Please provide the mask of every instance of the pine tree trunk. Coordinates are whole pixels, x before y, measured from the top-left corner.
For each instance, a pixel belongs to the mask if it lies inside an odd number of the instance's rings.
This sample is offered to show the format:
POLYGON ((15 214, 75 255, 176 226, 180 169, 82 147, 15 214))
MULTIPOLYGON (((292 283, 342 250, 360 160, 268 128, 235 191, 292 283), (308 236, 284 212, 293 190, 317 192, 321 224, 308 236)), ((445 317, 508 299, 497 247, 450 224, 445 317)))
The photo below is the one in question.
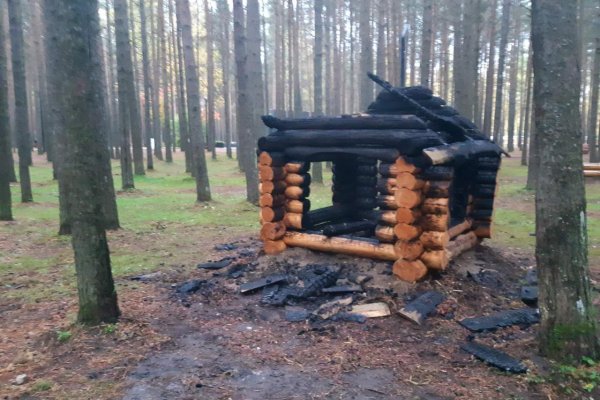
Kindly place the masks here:
POLYGON ((213 28, 211 11, 209 7, 209 0, 205 0, 204 3, 205 18, 206 24, 206 46, 207 68, 207 116, 208 122, 207 127, 208 149, 211 153, 212 159, 217 159, 217 156, 215 144, 216 137, 215 114, 215 98, 214 69, 213 46, 213 28))
MULTIPOLYGON (((159 103, 160 105, 159 94, 161 85, 160 72, 161 61, 160 56, 159 34, 155 27, 158 23, 154 17, 153 7, 151 5, 150 21, 151 41, 152 53, 154 62, 153 65, 152 79, 153 83, 152 88, 152 111, 154 139, 154 149, 153 151, 156 158, 161 161, 163 160, 162 145, 162 129, 160 120, 159 103)), ((158 0, 159 4, 161 4, 163 0, 158 0)))
POLYGON ((253 123, 251 119, 252 117, 252 107, 251 103, 252 97, 248 81, 249 75, 247 68, 247 53, 245 32, 243 4, 241 0, 234 0, 233 7, 235 61, 236 63, 237 97, 237 108, 236 112, 237 122, 237 129, 240 147, 239 148, 239 154, 245 153, 242 166, 246 177, 246 186, 247 200, 253 204, 257 204, 259 195, 258 190, 258 176, 254 151, 255 145, 255 136, 252 132, 253 123))
POLYGON ((541 316, 539 336, 541 354, 563 361, 580 361, 584 355, 595 360, 598 355, 597 326, 591 299, 587 252, 586 208, 580 135, 580 115, 579 104, 581 77, 579 69, 571 67, 578 64, 577 29, 577 10, 570 3, 559 0, 533 0, 532 5, 532 39, 533 53, 535 125, 541 173, 536 184, 536 256, 540 289, 539 297, 541 316))
POLYGON ((496 13, 498 5, 498 0, 494 0, 491 6, 490 27, 489 52, 488 55, 488 65, 486 75, 485 102, 484 107, 484 112, 483 133, 489 136, 492 132, 491 127, 493 103, 494 77, 495 61, 496 39, 496 13))
MULTIPOLYGON (((314 91, 313 98, 314 103, 313 105, 314 115, 319 116, 323 114, 323 77, 322 73, 323 69, 323 23, 322 19, 323 9, 323 0, 315 0, 314 5, 315 36, 313 54, 314 81, 313 84, 314 91)), ((312 164, 312 181, 316 183, 323 183, 322 163, 316 162, 312 164)))
POLYGON ((139 7, 141 27, 142 53, 143 74, 144 84, 144 115, 145 137, 147 168, 149 170, 154 170, 153 157, 151 143, 150 139, 154 136, 151 115, 151 109, 152 97, 151 99, 152 86, 150 78, 150 63, 148 51, 148 44, 146 22, 146 17, 145 0, 139 0, 139 7))
MULTIPOLYGON (((248 88, 251 101, 252 111, 251 119, 252 125, 251 129, 254 139, 251 143, 253 150, 256 146, 256 141, 267 132, 260 118, 265 113, 264 84, 262 72, 261 50, 260 17, 260 12, 258 0, 247 0, 246 31, 247 42, 246 49, 247 53, 246 62, 248 78, 248 88)), ((292 80, 290 80, 288 85, 293 86, 292 80)), ((254 160, 254 156, 250 154, 250 159, 254 160)))
POLYGON ((588 118, 588 141, 590 152, 590 162, 600 162, 600 152, 598 148, 598 101, 600 86, 600 28, 596 26, 595 39, 595 47, 592 70, 591 77, 591 86, 590 103, 588 118))
POLYGON ((211 196, 205 154, 205 144, 204 137, 201 131, 200 94, 198 71, 193 45, 189 0, 176 0, 176 5, 177 23, 181 30, 183 53, 185 64, 186 87, 191 143, 193 158, 193 166, 195 170, 197 201, 199 202, 211 200, 211 196))
POLYGON ((496 94, 494 115, 493 138, 498 145, 503 146, 504 139, 503 118, 502 112, 503 104, 504 74, 506 54, 510 17, 511 0, 504 0, 502 10, 502 19, 500 36, 498 68, 496 86, 496 94))
POLYGON ((107 59, 106 66, 108 74, 108 91, 109 103, 111 106, 110 116, 111 120, 109 143, 111 148, 111 157, 116 158, 120 158, 119 143, 119 133, 120 131, 118 113, 117 98, 115 91, 115 77, 113 45, 109 2, 105 1, 105 10, 107 27, 107 59))
POLYGON ((176 40, 177 54, 177 79, 178 101, 178 112, 181 147, 185 155, 186 172, 191 173, 193 168, 192 163, 193 158, 192 153, 191 142, 187 111, 186 100, 183 54, 181 39, 181 29, 178 23, 177 28, 176 40))
POLYGON ((371 35, 370 17, 371 7, 371 0, 360 0, 360 6, 359 25, 361 49, 360 56, 359 80, 360 84, 359 103, 359 108, 362 110, 366 110, 368 106, 373 100, 374 88, 373 83, 366 75, 367 72, 372 71, 373 67, 373 53, 371 35))
POLYGON ((162 102, 163 108, 163 121, 162 136, 164 140, 165 148, 165 161, 169 163, 173 161, 172 156, 170 109, 169 86, 167 39, 167 35, 165 27, 164 6, 163 0, 159 0, 158 5, 158 32, 160 40, 160 54, 162 71, 162 90, 163 98, 162 102))
POLYGON ((292 67, 294 100, 294 112, 297 116, 302 110, 302 96, 300 80, 300 60, 299 27, 299 21, 302 15, 302 10, 300 2, 298 2, 298 6, 296 12, 296 17, 293 26, 293 63, 292 67))
POLYGON ((521 23, 520 9, 516 9, 514 14, 516 19, 515 26, 515 33, 513 45, 511 51, 509 83, 510 83, 508 106, 508 124, 507 128, 508 138, 507 148, 508 152, 513 152, 514 148, 516 109, 516 103, 518 80, 519 62, 519 58, 521 47, 520 35, 521 23))
POLYGON ((32 163, 31 150, 31 137, 29 129, 28 112, 27 90, 25 70, 25 62, 23 28, 22 5, 20 0, 8 0, 8 6, 12 60, 12 68, 14 87, 15 111, 16 122, 15 127, 17 131, 19 162, 19 178, 21 189, 21 201, 25 203, 33 201, 29 167, 32 163))
MULTIPOLYGON (((532 75, 532 58, 531 45, 530 47, 526 71, 526 95, 524 115, 523 134, 522 146, 521 165, 526 166, 528 165, 529 154, 532 150, 529 144, 531 141, 530 129, 531 117, 531 104, 533 76, 532 75)), ((530 175, 537 174, 537 172, 532 165, 529 165, 528 171, 527 188, 532 189, 533 187, 531 180, 530 175)))
POLYGON ((73 116, 64 119, 58 138, 66 152, 61 154, 64 159, 61 177, 71 182, 71 190, 67 193, 72 221, 72 236, 79 297, 78 322, 89 324, 96 324, 102 322, 115 322, 119 315, 116 293, 111 271, 109 251, 101 213, 101 178, 97 172, 106 168, 98 164, 109 160, 88 156, 97 151, 95 147, 105 146, 102 131, 105 127, 102 114, 97 111, 103 109, 102 87, 103 83, 101 64, 98 10, 96 1, 48 1, 46 17, 51 34, 49 67, 52 71, 53 101, 61 114, 73 116))
POLYGON ((4 33, 4 7, 0 5, 0 156, 0 221, 10 221, 13 219, 12 212, 12 204, 10 184, 11 180, 10 172, 11 168, 10 160, 12 159, 8 106, 7 61, 5 43, 6 39, 4 33))
POLYGON ((231 142, 232 138, 231 115, 231 104, 230 85, 229 81, 230 75, 230 49, 229 45, 230 41, 230 29, 231 17, 227 2, 218 2, 217 5, 219 14, 221 19, 220 23, 219 34, 220 43, 219 47, 219 51, 221 59, 222 75, 222 93, 224 105, 224 124, 226 148, 226 153, 228 158, 232 159, 232 153, 231 142))
POLYGON ((433 28, 433 0, 423 0, 423 20, 421 44, 420 80, 420 85, 430 87, 431 85, 430 79, 431 59, 433 28))

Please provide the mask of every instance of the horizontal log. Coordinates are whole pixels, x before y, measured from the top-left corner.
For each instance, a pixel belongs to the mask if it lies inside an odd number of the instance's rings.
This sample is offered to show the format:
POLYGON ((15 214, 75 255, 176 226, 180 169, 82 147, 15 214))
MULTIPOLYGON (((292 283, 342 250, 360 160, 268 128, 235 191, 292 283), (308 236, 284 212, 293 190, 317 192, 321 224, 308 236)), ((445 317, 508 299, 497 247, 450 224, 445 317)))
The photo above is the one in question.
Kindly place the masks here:
POLYGON ((477 172, 476 178, 476 182, 486 184, 496 184, 497 176, 497 172, 495 171, 491 171, 481 170, 477 172))
POLYGON ((301 200, 290 200, 286 201, 285 207, 287 212, 296 213, 300 214, 308 212, 310 209, 310 204, 311 204, 309 199, 305 199, 301 200))
POLYGON ((403 188, 397 188, 394 194, 395 202, 398 207, 413 208, 420 205, 422 201, 422 195, 420 191, 416 191, 403 188))
POLYGON ((593 171, 600 171, 600 163, 585 163, 583 164, 583 168, 584 170, 593 171))
POLYGON ((340 117, 322 117, 290 119, 281 119, 270 115, 266 115, 261 117, 265 125, 271 128, 281 130, 294 130, 317 129, 337 130, 360 129, 428 129, 423 120, 413 115, 391 116, 385 115, 348 115, 340 117))
POLYGON ((283 152, 271 152, 261 151, 258 157, 258 161, 260 165, 275 167, 280 167, 284 166, 286 162, 285 155, 283 152))
POLYGON ((259 192, 262 194, 268 193, 271 194, 280 194, 284 192, 287 186, 285 182, 286 181, 279 180, 277 181, 264 181, 260 183, 259 184, 259 192))
POLYGON ((413 224, 418 221, 422 214, 418 208, 412 208, 399 207, 396 211, 395 215, 397 223, 413 224))
POLYGON ((376 159, 365 157, 360 157, 360 156, 355 159, 355 163, 358 165, 367 165, 371 166, 376 167, 377 165, 378 160, 376 159))
POLYGON ((421 207, 423 213, 438 214, 448 214, 449 210, 448 203, 449 205, 449 198, 425 198, 421 207))
POLYGON ((262 207, 261 210, 261 216, 264 223, 270 222, 274 222, 282 220, 284 215, 285 215, 285 209, 282 207, 275 208, 267 207, 262 207))
POLYGON ((304 222, 306 226, 306 228, 310 228, 322 223, 327 222, 340 221, 338 220, 343 219, 349 217, 353 211, 352 207, 344 205, 332 205, 334 206, 325 207, 311 211, 305 214, 304 222))
POLYGON ((447 232, 426 231, 421 234, 419 239, 423 245, 424 248, 429 249, 445 249, 449 242, 449 236, 447 232))
POLYGON ((496 185, 488 185, 480 184, 475 186, 473 190, 473 196, 476 198, 489 198, 493 199, 495 197, 496 185))
POLYGON ((423 153, 430 159, 433 165, 437 165, 451 163, 460 164, 476 157, 487 156, 491 155, 495 156, 499 156, 504 152, 501 148, 493 142, 484 140, 472 140, 470 141, 459 142, 433 147, 423 149, 423 153))
POLYGON ((395 162, 394 164, 396 173, 397 174, 404 172, 415 174, 419 173, 421 169, 418 167, 405 157, 399 157, 395 162))
POLYGON ((391 148, 359 147, 318 147, 297 146, 293 147, 287 147, 285 150, 286 157, 307 161, 321 162, 319 161, 330 161, 337 157, 347 155, 367 156, 381 160, 391 161, 397 158, 399 154, 398 150, 391 148))
POLYGON ((396 203, 395 196, 393 195, 380 195, 376 197, 376 202, 378 207, 385 210, 394 210, 398 208, 398 206, 396 203))
POLYGON ((307 197, 310 195, 310 191, 309 187, 305 188, 304 188, 297 186, 288 186, 285 191, 285 195, 288 200, 301 200, 305 197, 307 197))
POLYGON ((499 169, 501 162, 501 158, 498 156, 494 157, 479 157, 478 160, 477 165, 479 170, 487 170, 496 171, 499 169))
POLYGON ((493 214, 493 210, 491 209, 475 209, 470 213, 470 217, 474 219, 474 220, 487 221, 491 221, 493 214))
POLYGON ((286 232, 283 240, 289 246, 303 247, 308 249, 329 252, 346 254, 371 258, 390 261, 395 261, 397 258, 394 251, 394 246, 391 244, 377 244, 367 241, 348 239, 349 238, 335 237, 329 238, 323 235, 295 232, 286 232))
POLYGON ((394 226, 394 232, 397 238, 401 240, 408 241, 418 238, 422 231, 421 226, 402 223, 399 223, 394 226))
POLYGON ((600 171, 596 170, 584 170, 583 173, 584 173, 584 177, 591 178, 593 178, 600 177, 600 171))
POLYGON ((355 193, 356 197, 361 198, 374 198, 376 197, 378 193, 376 188, 372 186, 356 186, 355 189, 355 193))
POLYGON ((376 176, 377 174, 377 167, 374 165, 357 165, 356 168, 356 175, 369 176, 376 176))
POLYGON ((394 178, 390 178, 382 177, 377 180, 377 182, 376 187, 379 192, 383 194, 393 194, 396 188, 396 179, 394 178))
POLYGON ((384 177, 394 178, 396 176, 397 172, 394 163, 382 162, 379 165, 378 170, 380 175, 384 177))
POLYGON ((362 220, 364 221, 345 222, 334 224, 329 225, 325 226, 322 230, 324 235, 329 237, 334 236, 348 234, 363 231, 370 231, 372 232, 376 225, 374 222, 370 221, 362 220))
POLYGON ((429 231, 433 231, 444 232, 448 230, 449 216, 448 214, 425 214, 421 217, 420 224, 424 230, 429 231))
POLYGON ((421 280, 427 275, 428 271, 427 267, 420 260, 416 260, 410 261, 411 260, 398 259, 393 266, 393 274, 403 281, 410 282, 416 282, 421 280))
POLYGON ((449 259, 453 259, 457 257, 464 252, 474 247, 478 244, 479 240, 475 232, 471 231, 469 232, 458 236, 453 240, 449 243, 447 248, 449 259))
POLYGON ((282 240, 273 241, 269 240, 265 240, 263 244, 264 252, 269 255, 275 255, 285 251, 286 247, 287 247, 284 241, 282 240))
POLYGON ((377 220, 379 223, 392 226, 396 224, 398 222, 397 219, 396 215, 397 215, 395 211, 379 211, 379 216, 377 220))
POLYGON ((414 260, 418 259, 424 250, 422 243, 418 239, 409 241, 399 240, 394 245, 397 257, 407 260, 414 260))
POLYGON ((301 229, 305 228, 304 223, 304 215, 299 213, 287 212, 286 213, 283 218, 283 222, 285 225, 287 227, 295 229, 301 229))
POLYGON ((437 181, 442 180, 452 180, 454 176, 454 168, 449 166, 432 166, 427 168, 425 168, 419 175, 419 179, 437 181))
POLYGON ((447 250, 443 249, 444 250, 428 250, 423 253, 420 258, 421 260, 427 267, 429 269, 440 271, 445 270, 449 264, 449 260, 447 250))
MULTIPOLYGON (((305 130, 288 130, 278 132, 259 138, 258 143, 259 149, 269 151, 287 149, 293 146, 337 146, 342 143, 346 146, 381 146, 402 149, 403 154, 413 155, 418 154, 425 148, 432 148, 432 146, 439 146, 444 144, 436 132, 429 130, 305 130)), ((377 159, 382 158, 364 153, 355 155, 377 159)), ((286 152, 286 156, 290 159, 290 154, 286 152)))
POLYGON ((492 226, 490 222, 488 222, 474 221, 474 228, 473 230, 477 237, 481 239, 486 238, 491 238, 492 234, 492 226))
POLYGON ((359 197, 361 198, 356 198, 353 203, 354 203, 355 207, 360 210, 371 210, 376 207, 377 207, 377 201, 375 197, 359 197))
POLYGON ((375 228, 375 237, 380 241, 386 243, 393 243, 397 240, 396 239, 394 232, 394 228, 389 226, 383 225, 377 225, 375 228))
POLYGON ((420 189, 425 185, 425 181, 418 178, 413 173, 407 172, 400 172, 396 177, 396 187, 406 188, 412 190, 416 190, 420 189))
POLYGON ((292 173, 288 173, 285 178, 285 181, 288 185, 293 186, 300 186, 305 187, 311 184, 311 175, 307 173, 303 174, 292 173))
POLYGON ((493 209, 494 203, 494 199, 492 198, 477 198, 473 199, 473 208, 476 209, 493 209))
POLYGON ((451 240, 457 236, 462 234, 468 230, 472 228, 472 223, 470 219, 466 219, 460 223, 453 226, 448 229, 448 234, 451 240))
POLYGON ((272 167, 264 165, 259 165, 258 170, 259 168, 259 176, 261 181, 270 181, 283 180, 286 174, 285 170, 281 167, 272 167))
POLYGON ((293 173, 302 174, 308 172, 310 169, 310 164, 309 162, 299 161, 295 161, 293 162, 289 162, 285 164, 284 168, 287 173, 293 173))
POLYGON ((286 231, 286 225, 282 222, 268 222, 261 225, 260 236, 261 240, 265 241, 266 240, 280 240, 284 235, 286 231))
POLYGON ((277 207, 282 205, 285 203, 286 199, 285 195, 281 194, 273 195, 269 193, 266 193, 259 196, 259 206, 262 207, 277 207))
POLYGON ((376 176, 368 175, 358 175, 355 177, 356 183, 357 185, 362 186, 372 186, 372 187, 376 186, 377 182, 377 178, 376 176))
POLYGON ((449 197, 450 191, 450 187, 451 181, 427 181, 423 187, 423 192, 426 197, 439 198, 444 198, 449 197))
POLYGON ((332 195, 332 202, 335 203, 353 203, 356 199, 355 194, 354 196, 354 191, 349 189, 350 190, 335 190, 332 195))

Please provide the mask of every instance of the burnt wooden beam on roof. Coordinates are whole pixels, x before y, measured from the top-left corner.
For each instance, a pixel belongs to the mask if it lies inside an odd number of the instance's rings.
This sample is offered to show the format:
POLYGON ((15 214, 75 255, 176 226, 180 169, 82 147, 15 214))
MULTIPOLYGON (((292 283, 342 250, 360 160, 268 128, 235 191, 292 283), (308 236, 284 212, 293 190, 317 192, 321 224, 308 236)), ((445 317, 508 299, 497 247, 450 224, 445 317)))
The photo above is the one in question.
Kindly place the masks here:
POLYGON ((326 117, 283 119, 269 115, 265 115, 261 117, 265 125, 270 128, 281 130, 332 130, 365 129, 416 129, 423 130, 427 129, 426 123, 415 115, 401 115, 397 116, 387 115, 362 115, 356 116, 326 117))

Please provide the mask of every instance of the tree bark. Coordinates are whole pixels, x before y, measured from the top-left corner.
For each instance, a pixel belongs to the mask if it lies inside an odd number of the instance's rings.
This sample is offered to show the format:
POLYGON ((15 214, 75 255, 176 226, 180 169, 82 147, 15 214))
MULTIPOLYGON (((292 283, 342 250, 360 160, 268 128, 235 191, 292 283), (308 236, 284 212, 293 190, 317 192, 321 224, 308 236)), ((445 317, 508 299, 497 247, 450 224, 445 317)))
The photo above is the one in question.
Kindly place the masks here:
POLYGON ((211 201, 211 196, 205 154, 205 142, 201 130, 200 95, 198 70, 194 53, 189 0, 176 0, 177 23, 181 30, 183 49, 183 54, 185 62, 186 88, 191 141, 193 158, 193 166, 195 171, 197 202, 211 201))
POLYGON ((373 54, 371 34, 370 16, 371 12, 371 0, 360 0, 360 12, 359 27, 361 48, 360 59, 360 64, 359 79, 360 83, 359 106, 361 110, 366 110, 368 106, 373 99, 374 89, 373 83, 367 78, 366 73, 372 71, 373 67, 373 54))
POLYGON ((496 93, 494 116, 493 140, 501 146, 503 145, 504 138, 502 114, 503 102, 504 78, 504 74, 506 54, 510 17, 511 0, 504 0, 502 10, 501 37, 498 51, 499 55, 497 76, 496 93))
POLYGON ((144 88, 144 115, 145 137, 147 168, 149 170, 153 170, 153 157, 151 143, 151 139, 154 135, 151 117, 152 89, 152 85, 150 77, 150 63, 148 49, 148 44, 146 22, 145 0, 139 0, 139 7, 141 27, 142 53, 144 88))
MULTIPOLYGON (((595 38, 595 46, 593 63, 591 77, 591 85, 590 104, 588 118, 588 141, 590 152, 590 162, 600 162, 600 152, 598 148, 598 100, 600 88, 600 27, 596 27, 595 38)), ((595 23, 599 23, 597 19, 595 23)), ((600 11, 598 16, 600 18, 600 11)))
POLYGON ((420 80, 420 85, 430 87, 431 85, 430 79, 431 59, 433 28, 433 0, 423 0, 423 20, 421 44, 420 80))
POLYGON ((11 170, 11 165, 10 161, 12 158, 8 104, 7 63, 4 29, 4 7, 0 5, 0 221, 10 221, 13 219, 12 210, 12 204, 10 184, 11 180, 10 172, 11 170))
POLYGON ((29 128, 28 111, 27 88, 25 70, 25 46, 23 34, 23 26, 22 5, 19 0, 8 0, 8 6, 12 63, 16 122, 15 126, 17 131, 19 162, 19 176, 21 191, 21 200, 23 203, 32 202, 33 200, 29 167, 32 163, 31 152, 31 137, 29 128))
MULTIPOLYGON (((314 5, 314 20, 315 36, 313 54, 313 92, 313 111, 314 115, 319 116, 323 114, 323 51, 323 23, 322 19, 323 5, 323 0, 315 0, 314 5)), ((319 183, 323 183, 323 179, 322 164, 317 162, 312 164, 312 176, 313 182, 319 183)))
POLYGON ((489 137, 491 133, 491 127, 493 103, 494 78, 495 62, 496 40, 496 15, 498 3, 498 0, 494 0, 491 6, 491 12, 489 26, 490 24, 490 38, 489 42, 488 65, 486 75, 485 102, 484 107, 484 119, 482 131, 489 137))
POLYGON ((165 148, 165 161, 169 163, 173 161, 172 156, 172 151, 170 118, 169 76, 167 42, 167 33, 165 28, 164 5, 163 0, 158 0, 158 32, 160 40, 160 55, 161 59, 162 75, 163 113, 163 121, 162 136, 164 140, 165 148))
POLYGON ((219 32, 219 37, 220 41, 219 50, 221 59, 222 75, 222 90, 224 114, 224 125, 227 158, 233 158, 231 144, 232 137, 231 116, 231 92, 229 80, 230 76, 230 32, 231 16, 227 2, 218 2, 217 7, 221 18, 219 32))
POLYGON ((215 94, 214 71, 213 40, 213 19, 212 12, 209 5, 209 0, 205 0, 204 5, 206 33, 206 50, 207 76, 206 80, 207 88, 207 118, 208 122, 207 127, 208 149, 211 153, 212 160, 216 160, 217 156, 215 144, 216 137, 215 114, 215 94))
POLYGON ((519 61, 521 46, 520 34, 521 24, 521 18, 520 9, 516 8, 514 14, 516 20, 515 25, 515 33, 514 40, 511 51, 509 82, 510 86, 508 102, 508 120, 507 129, 508 139, 507 148, 508 152, 514 152, 514 145, 516 118, 516 102, 518 81, 519 61))
POLYGON ((53 40, 49 41, 51 58, 50 63, 53 100, 62 117, 61 132, 58 137, 66 151, 62 155, 63 159, 62 178, 71 181, 71 190, 67 193, 72 221, 72 236, 79 297, 78 322, 89 324, 96 324, 102 322, 115 322, 119 315, 116 292, 111 272, 109 250, 103 224, 101 208, 102 187, 98 170, 105 168, 98 164, 109 160, 89 156, 97 151, 95 147, 106 146, 101 131, 105 129, 104 116, 97 111, 103 109, 102 87, 103 83, 101 63, 98 12, 98 1, 46 0, 47 21, 53 40))
POLYGON ((598 355, 597 326, 591 300, 587 253, 586 209, 580 134, 581 123, 579 105, 581 73, 579 69, 572 66, 578 64, 577 25, 577 9, 567 2, 559 0, 533 0, 532 5, 532 36, 534 83, 535 132, 540 160, 540 174, 536 187, 536 255, 540 288, 539 300, 541 315, 539 339, 542 354, 563 361, 580 361, 583 355, 595 359, 598 355))

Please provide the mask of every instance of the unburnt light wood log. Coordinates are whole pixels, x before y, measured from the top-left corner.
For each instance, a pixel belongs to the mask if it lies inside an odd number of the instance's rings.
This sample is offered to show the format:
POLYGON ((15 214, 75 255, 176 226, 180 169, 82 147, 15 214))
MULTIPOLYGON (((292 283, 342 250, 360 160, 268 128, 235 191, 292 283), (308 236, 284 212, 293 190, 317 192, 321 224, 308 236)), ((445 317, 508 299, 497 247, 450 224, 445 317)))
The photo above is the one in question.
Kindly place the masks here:
POLYGON ((284 192, 287 186, 285 182, 285 181, 280 180, 278 181, 264 181, 260 183, 259 184, 259 190, 261 194, 269 193, 270 194, 280 194, 284 192))
POLYGON ((285 181, 287 185, 294 186, 300 186, 305 187, 311 184, 311 177, 309 173, 304 174, 288 173, 285 178, 285 181))
POLYGON ((268 222, 263 224, 261 228, 260 233, 261 240, 273 240, 271 241, 279 240, 283 237, 286 231, 286 225, 282 222, 268 222))
POLYGON ((424 186, 422 190, 426 197, 441 198, 449 197, 450 188, 451 182, 449 181, 427 181, 424 186))
POLYGON ((283 240, 271 241, 273 240, 265 240, 263 243, 263 247, 266 254, 271 255, 279 254, 285 250, 287 246, 283 240))
POLYGON ((259 206, 264 207, 278 207, 284 204, 286 200, 286 198, 283 194, 273 195, 269 193, 266 193, 259 196, 259 206))
POLYGON ((476 246, 479 242, 477 235, 472 231, 458 236, 448 244, 447 250, 449 259, 453 259, 457 257, 464 252, 476 246))
POLYGON ((390 244, 377 244, 366 241, 337 237, 328 238, 323 235, 295 232, 286 232, 283 240, 289 246, 303 247, 314 250, 346 254, 371 258, 390 261, 395 261, 397 257, 394 251, 394 246, 390 244))
POLYGON ((448 229, 448 234, 451 239, 452 239, 472 228, 472 224, 471 220, 467 219, 462 222, 453 226, 448 229))
POLYGON ((593 171, 600 171, 600 163, 585 163, 583 164, 583 168, 584 170, 593 171))
POLYGON ((293 173, 302 174, 308 172, 310 169, 310 164, 309 162, 299 161, 295 161, 293 162, 289 162, 285 164, 284 168, 287 173, 293 173))
POLYGON ((449 242, 449 236, 447 232, 442 232, 426 231, 421 234, 420 239, 421 242, 426 249, 445 249, 449 242))
POLYGON ((418 238, 422 231, 422 228, 418 225, 412 225, 403 223, 399 223, 394 226, 394 232, 397 238, 401 240, 408 241, 418 238))
POLYGON ((432 166, 425 169, 419 174, 419 178, 425 180, 437 181, 442 180, 452 180, 454 175, 454 168, 446 166, 432 166))
POLYGON ((421 208, 424 213, 435 214, 448 214, 449 210, 448 203, 449 205, 449 198, 426 198, 423 202, 421 208))
POLYGON ((441 271, 445 270, 449 263, 449 259, 447 250, 428 250, 423 253, 420 258, 423 263, 430 269, 441 271))
POLYGON ((408 241, 400 240, 396 241, 394 246, 396 253, 398 257, 407 260, 416 260, 420 257, 424 250, 423 246, 419 239, 408 241))
POLYGON ((287 212, 302 214, 308 212, 310 209, 310 200, 308 199, 305 199, 301 200, 290 200, 286 201, 285 207, 287 212))
POLYGON ((394 262, 393 268, 393 274, 399 278, 404 281, 411 282, 416 282, 421 280, 427 275, 428 271, 427 267, 419 260, 410 261, 410 260, 399 259, 394 262))
POLYGON ((401 207, 397 209, 395 214, 397 223, 413 224, 417 222, 421 216, 421 212, 418 208, 414 208, 410 209, 410 208, 401 207))
POLYGON ((419 118, 413 115, 393 116, 364 116, 322 117, 302 119, 281 119, 268 115, 262 116, 263 123, 271 128, 281 130, 296 130, 315 129, 338 130, 361 129, 416 129, 423 130, 427 129, 426 124, 419 118))
POLYGON ((282 207, 276 208, 266 207, 262 207, 261 210, 261 216, 264 222, 264 223, 269 222, 274 222, 282 220, 284 215, 285 215, 285 209, 282 207))
POLYGON ((287 227, 295 229, 303 229, 304 227, 304 221, 303 223, 304 218, 303 214, 300 213, 286 212, 283 218, 283 222, 285 225, 287 227))
POLYGON ((417 190, 423 188, 426 182, 416 177, 413 173, 405 172, 400 172, 396 177, 395 181, 397 187, 405 188, 412 190, 417 190))
POLYGON ((421 169, 411 162, 405 157, 400 157, 395 161, 394 166, 396 176, 400 173, 405 172, 413 174, 418 174, 421 170, 421 169))
POLYGON ((477 236, 477 237, 482 239, 485 238, 491 238, 492 230, 492 226, 490 222, 485 222, 475 221, 474 224, 474 232, 477 236))
POLYGON ((423 230, 430 231, 435 231, 444 232, 448 230, 449 216, 448 214, 424 214, 421 218, 419 223, 423 230))
POLYGON ((398 205, 396 204, 396 200, 394 195, 380 195, 376 197, 376 205, 382 209, 385 209, 394 210, 398 208, 398 205))
POLYGON ((328 225, 322 229, 324 235, 329 237, 334 236, 348 234, 363 231, 370 231, 372 232, 376 225, 373 221, 356 221, 354 222, 346 222, 328 225))
POLYGON ((298 186, 288 186, 285 191, 284 193, 287 199, 294 200, 301 200, 305 197, 308 197, 310 194, 310 190, 307 186, 307 188, 303 188, 298 186))
POLYGON ((271 152, 261 151, 258 157, 259 164, 274 167, 281 167, 285 165, 286 161, 285 154, 282 152, 271 152))
POLYGON ((264 165, 259 165, 259 176, 261 181, 273 181, 280 180, 284 179, 286 174, 285 170, 281 167, 272 167, 264 165))
POLYGON ((465 162, 472 158, 476 157, 492 155, 499 156, 504 152, 499 146, 492 142, 484 140, 473 140, 469 141, 459 142, 433 147, 423 149, 423 153, 430 159, 433 165, 437 165, 451 163, 460 164, 465 162))
POLYGON ((396 239, 393 227, 382 225, 377 225, 375 229, 375 237, 380 241, 386 243, 393 243, 397 240, 396 239))
MULTIPOLYGON (((402 149, 403 154, 413 155, 418 154, 425 148, 431 148, 444 144, 439 136, 431 130, 290 130, 281 131, 259 138, 258 143, 259 150, 274 151, 290 148, 292 146, 327 146, 338 146, 341 142, 346 146, 381 146, 402 149)), ((369 158, 380 159, 376 156, 365 153, 355 155, 369 158)), ((305 160, 291 157, 287 154, 288 158, 295 160, 305 160)))
POLYGON ((584 170, 584 177, 592 178, 599 177, 600 177, 600 171, 594 170, 584 170))
MULTIPOLYGON (((390 161, 396 159, 399 155, 398 150, 391 148, 359 147, 318 147, 297 146, 285 148, 285 153, 287 157, 301 160, 318 162, 329 161, 337 157, 347 155, 353 155, 370 157, 386 161, 390 161)), ((338 143, 345 143, 342 141, 338 143)))
POLYGON ((413 208, 421 204, 422 200, 422 195, 420 191, 414 191, 409 189, 401 188, 397 188, 394 194, 395 202, 398 207, 413 208))

